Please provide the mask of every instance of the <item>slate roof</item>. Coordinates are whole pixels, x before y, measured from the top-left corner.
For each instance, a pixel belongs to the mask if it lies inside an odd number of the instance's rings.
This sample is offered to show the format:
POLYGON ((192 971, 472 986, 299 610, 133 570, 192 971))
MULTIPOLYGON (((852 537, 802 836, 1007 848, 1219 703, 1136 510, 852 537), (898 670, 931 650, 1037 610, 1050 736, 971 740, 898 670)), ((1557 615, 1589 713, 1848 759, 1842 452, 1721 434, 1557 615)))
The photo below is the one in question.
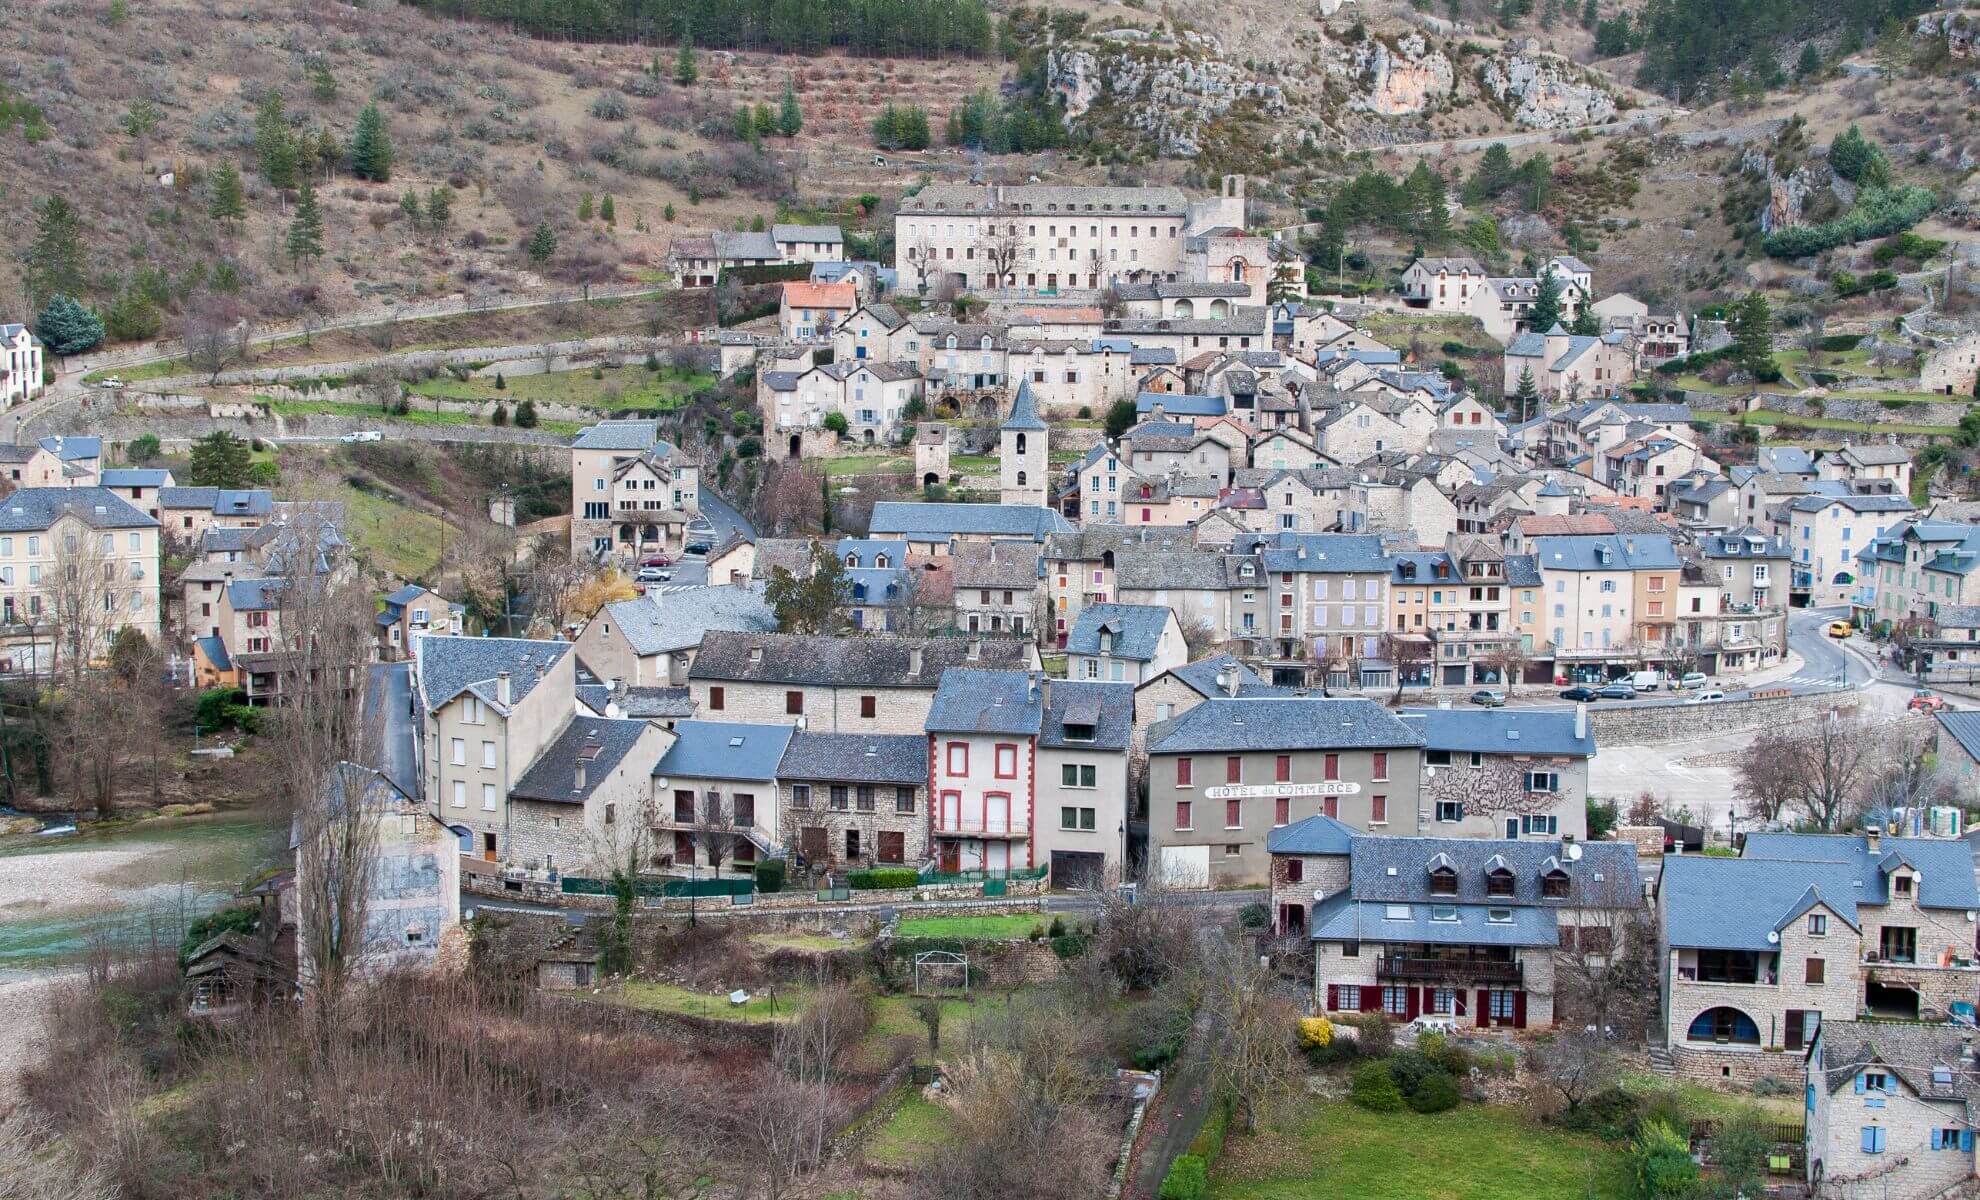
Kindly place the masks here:
POLYGON ((1174 616, 1172 608, 1157 606, 1101 603, 1084 606, 1067 639, 1065 651, 1073 655, 1097 655, 1102 653, 1100 642, 1103 631, 1111 635, 1111 656, 1141 662, 1151 661, 1156 653, 1163 633, 1174 616))
POLYGON ((1643 534, 1596 534, 1575 536, 1541 537, 1533 539, 1533 553, 1540 570, 1613 571, 1677 568, 1679 564, 1671 538, 1665 535, 1643 534))
POLYGON ((1534 906, 1455 904, 1447 898, 1395 905, 1358 900, 1345 890, 1316 905, 1310 918, 1312 941, 1362 941, 1468 945, 1549 947, 1559 944, 1557 913, 1534 906), (1433 910, 1450 913, 1449 920, 1433 919, 1433 910), (1495 910, 1503 919, 1493 920, 1495 910))
POLYGON ((1049 534, 1070 531, 1071 525, 1061 514, 1042 506, 884 501, 874 504, 868 530, 873 536, 906 535, 915 540, 958 535, 999 535, 1028 537, 1041 541, 1049 534))
POLYGON ((1832 835, 1758 832, 1747 835, 1742 860, 1794 860, 1841 863, 1863 882, 1858 894, 1863 903, 1880 904, 1888 902, 1887 875, 1897 856, 1920 872, 1917 901, 1920 907, 1963 911, 1980 910, 1980 884, 1976 884, 1969 851, 1959 841, 1881 837, 1878 850, 1870 850, 1867 837, 1858 834, 1832 835))
POLYGON ((1238 676, 1239 696, 1284 694, 1291 695, 1290 690, 1269 685, 1254 671, 1233 655, 1220 654, 1170 669, 1163 677, 1173 677, 1204 697, 1212 697, 1227 694, 1217 687, 1217 676, 1220 671, 1236 670, 1238 676))
POLYGON ((42 438, 38 444, 62 461, 77 461, 101 458, 102 438, 94 436, 56 435, 42 438))
POLYGON ((1149 414, 1159 405, 1167 415, 1202 416, 1222 416, 1230 410, 1227 397, 1184 394, 1173 394, 1150 392, 1139 392, 1134 400, 1137 414, 1149 414))
POLYGON ((777 242, 799 242, 841 244, 844 239, 840 227, 829 225, 779 224, 771 226, 771 236, 777 242))
POLYGON ((489 705, 501 708, 497 699, 499 672, 510 672, 512 702, 519 702, 529 694, 547 671, 573 649, 572 644, 563 641, 428 635, 415 642, 419 681, 425 708, 431 712, 469 689, 489 705))
POLYGON ((1049 749, 1088 749, 1098 751, 1125 751, 1131 742, 1135 685, 1128 683, 1058 680, 1048 684, 1047 702, 1040 730, 1040 746, 1049 749), (1090 727, 1091 737, 1073 737, 1069 728, 1090 727))
POLYGON ((161 469, 147 469, 127 468, 104 470, 101 474, 102 485, 106 487, 164 487, 172 477, 169 471, 161 469))
MULTIPOLYGON (((573 718, 551 744, 545 748, 510 790, 510 797, 582 805, 624 762, 642 736, 652 728, 645 720, 579 716, 573 718), (576 766, 580 754, 589 754, 583 787, 578 786, 576 766)), ((633 764, 644 772, 647 764, 633 764)))
POLYGON ((717 258, 725 259, 778 261, 782 253, 771 236, 767 231, 745 232, 716 231, 709 236, 717 258))
POLYGON ((610 420, 599 422, 580 431, 572 443, 572 449, 645 452, 661 442, 657 422, 648 420, 610 420))
POLYGON ((1911 455, 1905 447, 1892 443, 1875 443, 1855 445, 1845 443, 1836 453, 1863 465, 1897 465, 1911 462, 1911 455))
MULTIPOLYGON (((624 716, 648 721, 692 717, 695 711, 690 689, 686 686, 668 687, 623 687, 617 701, 624 716)), ((595 712, 603 715, 611 698, 611 690, 605 685, 581 685, 577 687, 578 698, 595 712)))
POLYGON ((603 611, 625 637, 635 654, 642 657, 688 649, 701 644, 709 630, 773 632, 777 627, 776 615, 765 601, 763 583, 652 589, 643 597, 608 604, 603 611))
POLYGON ((1968 605, 1942 606, 1938 611, 1935 621, 1939 629, 1969 629, 1980 628, 1980 606, 1968 605))
POLYGON ((1831 1094, 1850 1083, 1867 1067, 1880 1067, 1890 1071, 1915 1093, 1928 1100, 1966 1106, 1968 1121, 1975 1101, 1980 1099, 1980 1073, 1976 1071, 1970 1044, 1971 1030, 1955 1025, 1900 1022, 1862 1022, 1837 1018, 1822 1020, 1818 1034, 1824 1083, 1831 1094))
POLYGON ((196 639, 196 644, 216 669, 222 671, 231 671, 232 666, 224 640, 217 636, 207 636, 196 639))
POLYGON ((1858 513, 1887 513, 1912 511, 1913 507, 1906 498, 1892 495, 1826 494, 1802 495, 1786 505, 1791 511, 1809 513, 1822 511, 1832 505, 1839 505, 1858 513))
POLYGON ((928 779, 928 739, 922 735, 839 734, 798 731, 792 737, 776 771, 779 780, 806 780, 927 786, 928 779))
POLYGON ((1628 842, 1578 843, 1571 858, 1559 840, 1359 836, 1353 837, 1350 893, 1362 901, 1494 905, 1547 908, 1568 907, 1638 907, 1644 902, 1635 845, 1628 842), (1429 891, 1430 868, 1447 864, 1456 874, 1456 897, 1433 897, 1429 891), (1502 866, 1513 873, 1513 896, 1499 897, 1487 895, 1487 873, 1502 866), (1569 895, 1564 898, 1543 897, 1541 879, 1557 869, 1569 875, 1569 895))
MULTIPOLYGON (((1844 863, 1760 858, 1725 859, 1694 855, 1666 857, 1658 889, 1664 904, 1665 937, 1672 947, 1736 949, 1770 952, 1778 948, 1778 930, 1808 910, 1807 893, 1814 887, 1817 897, 1853 927, 1861 927, 1856 912, 1856 876, 1844 863)), ((1972 852, 1961 843, 1959 852, 1969 884, 1973 877, 1972 852)))
POLYGON ((1042 432, 1047 429, 1045 422, 1040 418, 1028 379, 1020 379, 1010 416, 1000 425, 1003 431, 1042 432))
POLYGON ((774 392, 796 392, 801 373, 793 371, 764 371, 760 377, 768 389, 774 392))
POLYGON ((287 581, 278 578, 231 579, 225 588, 229 605, 237 612, 276 610, 282 600, 280 594, 287 581))
POLYGON ((1521 754, 1578 757, 1592 757, 1596 752, 1596 741, 1591 725, 1585 722, 1582 736, 1574 736, 1575 713, 1564 711, 1501 709, 1407 708, 1399 712, 1405 721, 1422 733, 1426 749, 1465 752, 1521 754))
POLYGON ((991 212, 1025 212, 1043 216, 1055 211, 1069 215, 1081 212, 1158 215, 1183 215, 1189 206, 1186 195, 1179 188, 1164 186, 1084 186, 1033 184, 1022 185, 936 184, 929 185, 901 201, 900 212, 976 215, 991 212))
POLYGON ((1351 827, 1323 814, 1316 814, 1291 824, 1274 828, 1268 833, 1267 851, 1274 854, 1321 855, 1349 855, 1355 831, 1351 827))
POLYGON ((1505 583, 1511 587, 1539 587, 1542 582, 1535 555, 1529 554, 1507 555, 1505 559, 1505 583))
POLYGON ((1175 366, 1178 361, 1177 353, 1173 348, 1163 347, 1137 347, 1130 352, 1130 367, 1155 366, 1175 366))
POLYGON ((1787 474, 1815 474, 1818 469, 1812 457, 1805 448, 1789 446, 1760 447, 1756 452, 1756 462, 1763 470, 1787 474))
POLYGON ((1791 551, 1785 539, 1766 534, 1751 526, 1743 526, 1720 534, 1711 534, 1699 539, 1699 552, 1708 559, 1790 558, 1791 551))
POLYGON ((1158 723, 1148 730, 1149 754, 1401 747, 1422 746, 1422 734, 1373 701, 1363 698, 1308 697, 1212 698, 1167 722, 1158 723))
POLYGON ((1261 549, 1266 570, 1276 572, 1373 573, 1388 574, 1388 562, 1380 538, 1374 535, 1281 533, 1264 543, 1261 549))
POLYGON ((32 532, 46 530, 63 515, 73 515, 90 527, 98 530, 156 528, 160 523, 105 487, 80 487, 76 488, 23 488, 0 500, 0 532, 32 532))
POLYGON ((724 682, 888 688, 934 689, 945 671, 973 664, 989 668, 1021 668, 1028 662, 1023 642, 993 639, 979 641, 979 659, 968 658, 972 641, 964 638, 844 637, 711 630, 705 634, 690 672, 691 679, 724 682), (909 674, 911 650, 921 650, 922 668, 918 674, 909 674), (761 649, 760 661, 751 662, 751 650, 761 649))
POLYGON ((1030 542, 960 543, 950 556, 954 587, 961 588, 1029 590, 1037 586, 1042 547, 1030 542))
POLYGON ((943 674, 924 727, 928 733, 1037 735, 1043 724, 1044 700, 1042 682, 1025 670, 954 669, 943 674))
POLYGON ((1166 282, 1116 283, 1115 290, 1122 300, 1149 300, 1169 298, 1241 298, 1250 295, 1250 287, 1242 282, 1188 281, 1166 282))
POLYGON ((757 724, 701 720, 681 720, 673 727, 677 740, 651 771, 654 776, 733 780, 764 781, 773 780, 796 729, 790 724, 757 724))

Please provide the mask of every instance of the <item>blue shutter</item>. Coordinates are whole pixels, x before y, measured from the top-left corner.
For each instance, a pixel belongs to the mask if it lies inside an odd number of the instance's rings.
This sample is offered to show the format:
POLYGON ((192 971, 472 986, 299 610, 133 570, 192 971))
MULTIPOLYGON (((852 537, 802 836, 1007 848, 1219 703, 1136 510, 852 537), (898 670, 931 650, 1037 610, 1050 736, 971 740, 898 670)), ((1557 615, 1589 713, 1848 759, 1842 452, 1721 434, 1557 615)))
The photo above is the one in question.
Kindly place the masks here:
POLYGON ((1884 1091, 1887 1095, 1896 1095, 1898 1091, 1897 1076, 1893 1073, 1885 1075, 1884 1091))
POLYGON ((1886 1140, 1887 1132, 1884 1127, 1872 1127, 1873 1139, 1873 1152, 1882 1153, 1886 1148, 1886 1140))
POLYGON ((1815 1086, 1811 1084, 1806 1087, 1806 1110, 1812 1113, 1816 1106, 1816 1093, 1815 1086))
POLYGON ((1974 1131, 1969 1129, 1960 1131, 1960 1150, 1967 1152, 1971 1152, 1974 1148, 1974 1131))
POLYGON ((1930 1149, 1934 1151, 1942 1149, 1942 1131, 1934 1127, 1930 1133, 1930 1149))
POLYGON ((1876 1149, 1875 1143, 1878 1130, 1875 1126, 1868 1126, 1860 1128, 1860 1150, 1865 1153, 1874 1153, 1876 1149))
POLYGON ((1864 1074, 1860 1073, 1855 1077, 1854 1084, 1854 1090, 1857 1095, 1863 1095, 1866 1091, 1866 1078, 1864 1074))

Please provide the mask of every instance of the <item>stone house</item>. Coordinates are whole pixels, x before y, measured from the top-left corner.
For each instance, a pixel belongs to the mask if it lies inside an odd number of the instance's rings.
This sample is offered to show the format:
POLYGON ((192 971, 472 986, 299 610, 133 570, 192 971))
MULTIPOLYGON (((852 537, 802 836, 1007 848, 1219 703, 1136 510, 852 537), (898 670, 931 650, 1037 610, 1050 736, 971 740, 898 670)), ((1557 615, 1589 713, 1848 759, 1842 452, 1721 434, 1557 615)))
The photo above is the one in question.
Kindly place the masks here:
POLYGON ((676 448, 659 436, 658 423, 650 420, 607 420, 582 429, 571 444, 572 492, 571 555, 601 557, 616 553, 628 557, 654 549, 677 553, 686 523, 699 512, 698 468, 684 459, 676 448))
POLYGON ((839 226, 776 223, 771 226, 770 235, 778 250, 782 263, 842 262, 845 258, 843 234, 839 226))
POLYGON ((1807 1184, 1819 1196, 1845 1196, 1868 1190, 1891 1200, 1922 1200, 1949 1195, 1976 1176, 1974 1104, 1980 1100, 1980 1065, 1976 1064, 1970 1027, 1879 1024, 1836 1018, 1823 1023, 1813 1037, 1805 1062, 1805 1168, 1807 1184))
POLYGON ((1174 885, 1199 887, 1264 883, 1270 870, 1265 837, 1271 831, 1320 812, 1363 830, 1386 827, 1393 813, 1410 815, 1419 807, 1422 733, 1368 699, 1297 696, 1228 698, 1219 695, 1148 728, 1149 852, 1152 864, 1174 885))
POLYGON ((1278 933, 1309 937, 1315 949, 1315 996, 1329 1013, 1379 1012, 1398 1022, 1428 1014, 1448 1016, 1466 1026, 1520 1029, 1552 1026, 1571 999, 1561 993, 1563 956, 1613 954, 1619 941, 1641 931, 1644 900, 1633 843, 1578 844, 1571 839, 1511 842, 1485 840, 1365 836, 1321 815, 1272 833, 1273 919, 1278 933))
POLYGON ((1188 650, 1174 608, 1123 604, 1097 604, 1084 607, 1065 644, 1068 679, 1122 681, 1138 685, 1187 661, 1188 650))
POLYGON ((1980 332, 1975 332, 1935 347, 1925 356, 1920 369, 1920 390, 1948 395, 1975 395, 1976 379, 1980 377, 1980 332))
POLYGON ((1398 714, 1423 736, 1421 803, 1413 827, 1389 831, 1441 837, 1585 840, 1589 768, 1597 745, 1583 705, 1572 711, 1434 708, 1404 709, 1398 714))
POLYGON ((1096 683, 1063 680, 1049 682, 1038 742, 1038 820, 1034 832, 1036 861, 1050 867, 1051 887, 1090 890, 1100 887, 1111 872, 1119 873, 1127 863, 1127 827, 1133 793, 1129 790, 1134 688, 1126 683, 1096 683))
POLYGON ((832 331, 834 361, 876 360, 916 362, 920 349, 920 333, 897 308, 890 304, 868 303, 861 306, 839 323, 832 331))
POLYGON ((1867 481, 1887 481, 1892 495, 1908 496, 1911 488, 1912 462, 1909 450, 1897 443, 1894 435, 1885 443, 1845 444, 1837 450, 1822 457, 1818 465, 1820 479, 1848 482, 1867 481))
POLYGON ((1571 335, 1558 324, 1545 332, 1527 332, 1514 339, 1504 350, 1502 380, 1505 395, 1511 396, 1519 387, 1522 376, 1529 373, 1539 394, 1547 398, 1562 397, 1574 402, 1582 396, 1612 394, 1635 379, 1636 356, 1632 334, 1616 330, 1596 336, 1571 335))
POLYGON ((510 787, 508 801, 510 820, 509 859, 527 870, 605 877, 625 865, 628 854, 639 851, 653 824, 652 770, 674 742, 674 733, 645 720, 577 716, 510 787))
POLYGON ((1072 526, 1059 513, 1036 504, 985 504, 958 502, 922 502, 882 501, 875 504, 869 522, 870 538, 904 537, 916 552, 945 556, 960 542, 1028 539, 1042 544, 1049 535, 1071 531, 1072 526))
POLYGON ((385 596, 376 619, 379 657, 381 661, 402 661, 410 658, 410 647, 417 638, 428 634, 457 635, 463 632, 464 606, 450 602, 437 592, 417 584, 408 584, 385 596))
POLYGON ((705 634, 687 675, 697 712, 717 721, 781 722, 818 732, 903 734, 921 731, 945 671, 962 666, 1024 670, 1036 667, 1036 649, 1018 640, 961 638, 841 637, 750 632, 711 631, 705 634))
POLYGON ((731 632, 775 632, 776 617, 764 601, 762 583, 714 586, 656 587, 636 599, 608 603, 584 626, 575 643, 580 660, 602 681, 620 680, 630 687, 679 687, 688 684, 688 673, 704 636, 711 630, 731 632))
POLYGON ((1029 541, 993 542, 960 544, 951 558, 955 627, 967 633, 1007 634, 1037 637, 1040 547, 1029 541))
POLYGON ((926 803, 929 769, 926 737, 921 734, 838 734, 801 731, 793 734, 776 771, 782 828, 805 866, 813 871, 834 872, 877 866, 920 864, 928 860, 929 817, 926 803))
POLYGON ((1475 259, 1467 257, 1418 258, 1405 269, 1401 278, 1403 300, 1406 306, 1432 311, 1460 313, 1469 311, 1473 293, 1487 291, 1487 274, 1475 259))
POLYGON ((71 570, 101 577, 104 611, 97 634, 101 643, 86 648, 91 656, 106 653, 118 630, 131 627, 157 646, 161 633, 160 523, 106 488, 78 486, 23 488, 0 499, 0 650, 6 671, 48 671, 59 654, 50 624, 56 619, 54 599, 44 597, 60 571, 71 570))
POLYGON ((1866 1014, 1906 1020, 1946 1020, 1956 1004, 1972 1005, 1980 977, 1970 913, 1980 909, 1971 849, 1961 840, 1888 838, 1874 831, 1851 835, 1749 833, 1741 858, 1667 857, 1658 891, 1663 971, 1662 1005, 1666 1041, 1682 1075, 1747 1083, 1762 1075, 1799 1081, 1799 1062, 1769 1051, 1802 1051, 1825 1020, 1866 1014))
POLYGON ((651 769, 651 819, 657 840, 654 856, 680 872, 704 865, 719 872, 725 864, 737 871, 750 871, 761 857, 782 858, 787 850, 777 769, 796 729, 789 724, 758 724, 717 720, 680 720, 674 726, 675 741, 651 769))

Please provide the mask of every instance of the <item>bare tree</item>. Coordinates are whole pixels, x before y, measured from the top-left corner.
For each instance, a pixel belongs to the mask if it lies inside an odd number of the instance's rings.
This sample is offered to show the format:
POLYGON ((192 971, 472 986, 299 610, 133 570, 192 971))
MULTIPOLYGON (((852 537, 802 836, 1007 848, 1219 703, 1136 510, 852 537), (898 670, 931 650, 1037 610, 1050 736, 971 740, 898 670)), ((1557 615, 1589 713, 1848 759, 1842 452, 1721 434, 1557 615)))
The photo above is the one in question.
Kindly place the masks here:
POLYGON ((1787 730, 1769 727, 1761 731, 1735 766, 1735 798, 1741 802, 1747 814, 1768 822, 1778 821, 1785 810, 1798 801, 1802 793, 1801 748, 1799 738, 1787 730))
POLYGON ((732 799, 723 797, 719 792, 710 791, 704 794, 694 813, 692 840, 706 855, 713 870, 719 873, 723 863, 732 857, 734 849, 743 838, 743 833, 736 821, 732 799))
POLYGON ((1555 1010, 1565 1023, 1588 1026, 1601 1035, 1640 1037, 1656 1011, 1659 983, 1656 930, 1652 919, 1641 907, 1584 909, 1573 924, 1561 923, 1559 948, 1555 950, 1555 1010))
POLYGON ((0 1117, 0 1195, 12 1200, 110 1200, 119 1194, 108 1171, 99 1163, 92 1163, 51 1129, 22 1107, 0 1117))
POLYGON ((1876 762, 1883 731, 1858 714, 1845 715, 1833 708, 1816 723, 1815 732, 1803 736, 1792 760, 1797 766, 1800 793, 1796 803, 1819 829, 1829 833, 1843 829, 1859 802, 1861 788, 1872 765, 1876 762))
POLYGON ((234 364, 245 361, 251 342, 251 325, 247 310, 234 298, 210 292, 194 302, 179 321, 179 337, 184 355, 190 364, 208 376, 210 384, 217 383, 218 376, 234 364))
POLYGON ((768 1065, 759 1068, 749 1085, 750 1103, 736 1106, 737 1139, 743 1148, 753 1186, 748 1193, 770 1200, 780 1200, 794 1193, 799 1180, 819 1165, 829 1135, 834 1104, 833 1088, 824 1083, 795 1079, 768 1065))
POLYGON ((1615 1084, 1620 1070, 1616 1056, 1604 1043, 1600 1034, 1577 1030, 1563 1030, 1531 1046, 1527 1052, 1527 1065, 1530 1073, 1563 1102, 1568 1111, 1572 1112, 1600 1092, 1615 1084))
POLYGON ((1395 706, 1401 703, 1406 683, 1414 677, 1420 677, 1433 661, 1434 645, 1425 635, 1399 632, 1390 632, 1382 635, 1377 652, 1378 656, 1392 664, 1395 670, 1396 688, 1390 705, 1395 706))
POLYGON ((990 223, 974 245, 979 255, 991 264, 997 287, 1002 288, 1014 284, 1016 266, 1024 249, 1025 240, 1018 232, 1018 227, 1014 222, 1001 227, 990 223))
POLYGON ((822 473, 812 464, 786 460, 767 465, 762 483, 752 496, 752 515, 756 517, 758 526, 767 536, 786 536, 823 530, 824 496, 822 473))
POLYGON ((52 671, 66 669, 71 685, 80 685, 91 659, 107 651, 112 632, 121 623, 122 599, 113 533, 96 530, 79 514, 71 510, 58 518, 49 531, 55 557, 43 587, 55 633, 52 671))
POLYGON ((1306 1068, 1296 1040, 1298 1010, 1274 991, 1274 976, 1248 945, 1232 935, 1207 933, 1191 986, 1196 995, 1216 1092, 1226 1101, 1244 1134, 1256 1134, 1261 1116, 1272 1114, 1301 1091, 1306 1068))
POLYGON ((1182 621, 1181 630, 1188 660, 1195 661, 1208 655, 1215 647, 1218 641, 1214 627, 1202 617, 1192 616, 1182 621))
POLYGON ((1482 664, 1496 674, 1509 695, 1513 694, 1525 675, 1531 656, 1517 639, 1505 642, 1482 657, 1482 664))
POLYGON ((559 278, 579 285, 584 303, 588 303, 592 287, 608 283, 617 278, 619 258, 601 238, 569 249, 553 265, 553 272, 559 278))

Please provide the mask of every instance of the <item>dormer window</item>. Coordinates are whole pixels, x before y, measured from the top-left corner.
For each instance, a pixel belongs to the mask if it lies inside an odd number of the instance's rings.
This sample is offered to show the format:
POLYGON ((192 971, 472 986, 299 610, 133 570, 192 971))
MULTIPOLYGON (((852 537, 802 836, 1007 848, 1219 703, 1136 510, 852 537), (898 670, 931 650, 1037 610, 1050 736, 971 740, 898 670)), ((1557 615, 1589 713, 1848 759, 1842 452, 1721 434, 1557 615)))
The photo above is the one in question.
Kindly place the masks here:
POLYGON ((1515 877, 1509 869, 1500 867, 1488 871, 1486 877, 1486 892, 1489 897, 1512 897, 1515 892, 1515 877))
POLYGON ((1909 897, 1913 892, 1913 877, 1908 874, 1899 874, 1893 878, 1893 891, 1896 896, 1909 897))
POLYGON ((1568 898, 1570 890, 1570 880, 1565 872, 1555 871, 1548 874, 1542 879, 1542 896, 1548 898, 1568 898))
POLYGON ((845 559, 845 565, 849 568, 856 568, 858 565, 856 552, 848 552, 845 559))
POLYGON ((1446 867, 1438 867, 1429 873, 1429 894, 1436 896, 1456 896, 1458 889, 1458 882, 1456 870, 1446 867))
POLYGON ((890 566, 890 558, 885 552, 876 555, 875 562, 876 568, 886 568, 890 566))

